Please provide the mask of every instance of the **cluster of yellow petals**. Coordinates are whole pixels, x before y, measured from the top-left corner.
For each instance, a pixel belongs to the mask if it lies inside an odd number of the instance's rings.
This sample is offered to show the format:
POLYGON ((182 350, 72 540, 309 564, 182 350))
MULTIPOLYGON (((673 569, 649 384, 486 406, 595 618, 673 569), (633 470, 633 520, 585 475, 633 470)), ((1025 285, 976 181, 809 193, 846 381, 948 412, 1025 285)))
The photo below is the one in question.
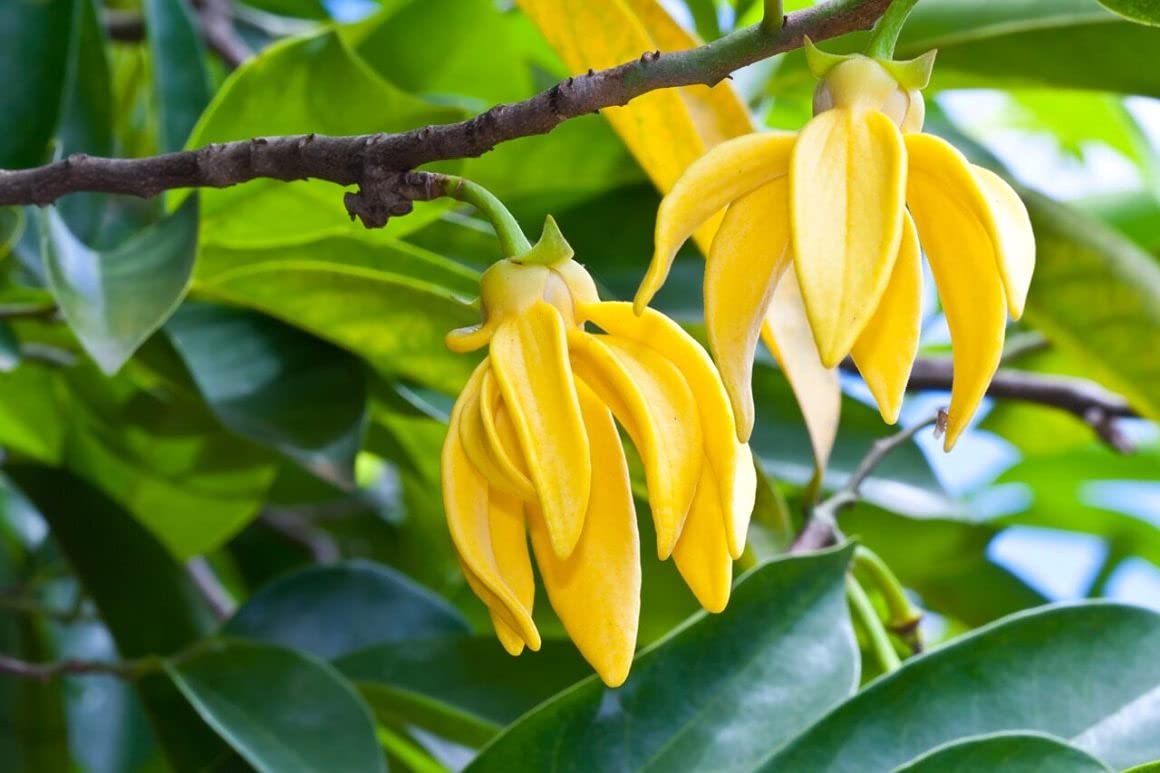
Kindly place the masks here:
POLYGON ((948 322, 953 348, 954 377, 945 444, 948 451, 972 418, 1000 361, 1008 315, 1016 319, 1022 314, 1035 262, 1034 238, 1026 209, 1013 189, 993 172, 972 164, 945 140, 921 132, 924 116, 922 94, 932 56, 910 63, 882 62, 862 56, 833 57, 810 51, 826 72, 815 96, 815 117, 798 133, 757 133, 721 143, 692 165, 663 200, 656 225, 656 253, 635 300, 640 312, 664 282, 677 250, 704 221, 728 207, 707 259, 704 299, 709 341, 739 419, 739 438, 747 439, 753 423, 752 364, 758 335, 781 275, 792 263, 822 364, 829 369, 851 355, 888 423, 896 422, 919 342, 923 252, 927 257, 948 322))
POLYGON ((638 531, 627 463, 617 424, 627 433, 643 461, 659 556, 672 559, 703 607, 720 612, 729 600, 733 560, 742 553, 755 494, 755 471, 748 446, 737 440, 730 400, 706 351, 674 322, 650 309, 637 316, 629 303, 600 302, 594 283, 583 267, 569 258, 543 266, 506 259, 489 268, 481 281, 482 325, 450 333, 447 345, 456 351, 489 350, 454 406, 442 458, 443 497, 451 534, 467 580, 488 609, 500 641, 512 655, 541 645, 532 614, 535 586, 528 539, 550 602, 576 646, 608 685, 617 686, 627 678, 635 647, 639 614, 641 575, 638 531))

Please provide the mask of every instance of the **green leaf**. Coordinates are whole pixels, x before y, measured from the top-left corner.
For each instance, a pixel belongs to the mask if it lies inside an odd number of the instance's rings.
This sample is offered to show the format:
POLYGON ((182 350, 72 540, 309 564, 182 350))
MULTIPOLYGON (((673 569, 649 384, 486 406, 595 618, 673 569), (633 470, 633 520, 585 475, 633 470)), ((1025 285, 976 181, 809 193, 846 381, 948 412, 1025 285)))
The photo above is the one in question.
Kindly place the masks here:
POLYGON ((1055 773, 1107 773, 1110 768, 1087 753, 1049 735, 1022 732, 992 734, 950 743, 896 769, 896 773, 969 773, 982 770, 1001 770, 1005 773, 1040 773, 1044 771, 1055 773))
POLYGON ((0 444, 41 463, 55 464, 61 460, 66 429, 65 419, 62 415, 63 404, 61 387, 53 372, 42 366, 29 364, 6 373, 0 373, 0 401, 6 408, 0 414, 0 444))
POLYGON ((223 628, 227 634, 294 648, 328 659, 334 659, 373 645, 389 642, 388 651, 404 640, 451 634, 467 634, 469 629, 461 615, 445 601, 398 572, 371 562, 355 560, 329 566, 311 567, 281 578, 261 589, 244 604, 223 628))
POLYGON ((471 771, 566 768, 580 770, 637 770, 648 767, 660 770, 748 769, 851 693, 857 682, 857 653, 847 616, 844 587, 849 548, 806 556, 784 558, 759 567, 737 583, 728 609, 719 615, 697 614, 685 625, 637 657, 630 679, 620 689, 608 690, 594 676, 549 701, 513 725, 474 761, 471 771), (803 654, 808 652, 808 667, 803 666, 803 654))
POLYGON ((1090 89, 1160 96, 1160 71, 1148 65, 1146 53, 1160 43, 1160 31, 1119 20, 1089 0, 1028 0, 982 4, 969 0, 927 0, 916 7, 905 26, 897 48, 897 58, 909 58, 933 49, 939 50, 932 87, 940 89, 970 86, 1045 86, 1090 89))
POLYGON ((145 378, 136 372, 108 380, 90 367, 75 367, 64 374, 73 396, 64 462, 69 468, 100 487, 125 507, 178 557, 185 558, 217 548, 255 516, 277 471, 274 458, 262 449, 222 429, 216 419, 201 404, 189 383, 148 383, 149 389, 141 390, 130 376, 145 378))
MULTIPOLYGON (((59 680, 44 681, 16 678, 0 679, 0 758, 4 759, 6 769, 39 773, 65 773, 70 770, 68 743, 68 725, 63 706, 64 687, 59 680)), ((43 621, 19 614, 0 616, 0 646, 6 655, 30 662, 50 661, 54 655, 43 621)))
POLYGON ((1153 656, 1160 644, 1160 615, 1142 608, 1104 603, 1049 607, 1012 616, 907 662, 897 671, 876 681, 834 711, 768 761, 765 770, 826 772, 888 770, 952 740, 1007 730, 1039 731, 1057 736, 1119 768, 1154 758, 1160 748, 1160 661, 1153 656))
POLYGON ((366 379, 362 364, 347 352, 260 314, 236 308, 191 302, 184 304, 169 321, 165 328, 211 409, 226 426, 246 438, 281 451, 327 481, 350 487, 354 486, 354 462, 360 446, 367 417, 366 379))
MULTIPOLYGON (((116 503, 88 483, 64 471, 14 465, 6 472, 47 521, 54 539, 98 609, 124 659, 171 654, 189 646, 209 633, 214 623, 211 611, 183 568, 157 540, 116 503)), ((219 759, 224 749, 186 704, 166 677, 157 673, 134 682, 172 765, 180 769, 200 769, 219 759)))
POLYGON ((1037 240, 1037 264, 1026 311, 1027 322, 1044 333, 1052 343, 1072 356, 1087 369, 1089 375, 1127 398, 1143 415, 1160 420, 1160 348, 1139 345, 1142 341, 1155 340, 1160 333, 1160 264, 1137 246, 1094 219, 1031 191, 1019 190, 1030 213, 1037 240))
POLYGON ((0 152, 0 168, 16 168, 34 166, 44 162, 60 113, 61 99, 67 76, 70 34, 76 0, 13 0, 0 4, 0 72, 6 73, 5 85, 0 95, 0 152))
POLYGON ((289 649, 244 642, 227 642, 216 645, 211 651, 167 665, 167 669, 175 683, 204 720, 252 766, 263 773, 279 773, 317 771, 386 771, 370 714, 350 684, 327 663, 289 649))
POLYGON ((1131 21, 1146 25, 1160 26, 1160 8, 1154 0, 1099 0, 1100 4, 1109 10, 1131 21))
MULTIPOLYGON (((334 30, 328 30, 313 36, 288 40, 269 47, 237 69, 213 98, 189 140, 189 147, 273 135, 317 133, 335 135, 404 131, 419 126, 453 121, 463 114, 458 110, 432 105, 402 91, 383 80, 347 48, 334 30)), ((331 234, 359 233, 365 229, 352 223, 342 203, 342 188, 327 182, 260 180, 226 189, 203 192, 202 242, 259 245, 331 234)), ((393 233, 418 227, 422 222, 415 215, 394 219, 387 232, 393 233)), ((440 208, 432 207, 427 210, 437 215, 440 208)), ((377 240, 381 233, 367 236, 377 240)))
POLYGON ((112 250, 102 251, 91 249, 74 235, 55 210, 49 209, 43 221, 43 247, 49 284, 65 317, 85 348, 105 373, 112 374, 121 368, 148 336, 160 327, 177 306, 186 291, 196 252, 198 211, 196 198, 191 198, 174 214, 140 232, 112 250))
MULTIPOLYGON (((462 295, 430 280, 438 281, 448 273, 428 260, 405 262, 388 270, 346 262, 342 242, 324 241, 283 247, 280 260, 249 263, 202 281, 200 270, 195 286, 197 296, 254 308, 362 356, 378 371, 389 378, 404 377, 441 391, 453 394, 464 384, 477 358, 450 353, 444 343, 445 334, 453 329, 478 322, 478 314, 462 295)), ((218 264, 213 248, 207 251, 207 263, 218 264)))
POLYGON ((209 103, 212 95, 203 46, 197 24, 185 0, 145 0, 144 7, 153 81, 153 95, 158 119, 158 144, 160 152, 174 152, 182 149, 201 113, 209 103))
POLYGON ((360 686, 374 707, 386 713, 398 713, 439 734, 470 745, 480 746, 507 724, 570 685, 592 674, 569 641, 546 640, 539 652, 527 652, 516 659, 507 654, 493 636, 444 636, 387 643, 352 653, 336 663, 337 667, 360 686))

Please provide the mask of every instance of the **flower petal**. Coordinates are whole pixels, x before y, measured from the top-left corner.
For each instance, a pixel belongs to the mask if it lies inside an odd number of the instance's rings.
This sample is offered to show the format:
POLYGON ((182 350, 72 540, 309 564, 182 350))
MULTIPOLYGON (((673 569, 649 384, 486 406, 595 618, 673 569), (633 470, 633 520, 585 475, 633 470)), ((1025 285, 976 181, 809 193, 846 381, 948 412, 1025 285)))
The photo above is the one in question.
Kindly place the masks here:
POLYGON ((837 371, 822 365, 806 315, 796 275, 792 272, 786 272, 778 283, 762 329, 763 340, 779 364, 791 387, 801 410, 812 445, 819 474, 826 469, 838 429, 841 405, 841 392, 837 371))
POLYGON ((698 411, 696 398, 679 370, 669 361, 649 348, 631 341, 569 330, 569 342, 576 373, 613 412, 632 437, 644 461, 650 504, 656 529, 658 555, 663 561, 671 554, 692 501, 700 474, 704 454, 700 421, 689 421, 698 411))
POLYGON ((906 178, 906 150, 899 128, 881 112, 835 108, 819 114, 804 127, 795 146, 789 173, 791 222, 795 266, 809 320, 823 365, 834 368, 847 355, 876 307, 891 275, 902 231, 906 178))
POLYGON ((719 144, 688 167, 662 201, 657 215, 654 256, 634 299, 634 310, 639 314, 664 283, 678 250, 700 225, 728 204, 775 178, 785 174, 795 138, 793 134, 764 132, 745 135, 719 144))
POLYGON ((528 510, 533 548, 550 602, 576 646, 609 687, 619 686, 627 678, 635 648, 640 612, 641 571, 638 534, 630 481, 624 451, 611 413, 587 387, 580 385, 578 391, 591 446, 594 477, 600 484, 593 487, 582 535, 572 555, 560 560, 552 549, 542 520, 534 507, 528 510))
POLYGON ((902 241, 891 279, 877 309, 855 344, 851 354, 886 423, 893 424, 897 421, 910 373, 918 350, 921 324, 922 288, 921 255, 916 228, 910 214, 905 214, 902 241))
POLYGON ((751 454, 747 445, 736 440, 732 409, 720 377, 710 358, 701 345, 669 317, 647 308, 639 318, 628 303, 604 302, 586 307, 585 314, 594 323, 616 339, 623 339, 649 348, 677 367, 695 396, 707 461, 718 482, 730 537, 730 553, 738 557, 743 550, 749 518, 754 504, 756 479, 746 486, 744 474, 738 471, 739 465, 751 463, 751 454))
POLYGON ((521 655, 526 643, 515 627, 511 617, 501 602, 495 597, 471 571, 460 557, 459 561, 462 572, 469 586, 478 598, 484 601, 498 639, 506 651, 513 656, 521 655))
POLYGON ((535 499, 535 491, 527 477, 515 467, 506 450, 498 442, 494 425, 494 409, 488 410, 486 405, 493 404, 500 398, 490 369, 485 369, 481 380, 481 388, 472 394, 464 393, 459 429, 461 442, 470 461, 493 488, 528 501, 535 499), (487 388, 491 384, 490 394, 487 388))
MULTIPOLYGON (((528 477, 511 421, 504 406, 497 382, 490 370, 483 375, 479 397, 479 428, 483 434, 482 441, 495 468, 496 474, 506 485, 493 481, 492 485, 529 502, 535 500, 536 495, 534 487, 528 477), (506 432, 500 427, 506 423, 506 432)), ((468 441, 465 433, 465 444, 471 457, 471 445, 468 441)))
POLYGON ((587 437, 584 428, 568 355, 565 325, 558 311, 547 303, 539 303, 499 325, 491 342, 490 359, 508 412, 512 419, 557 554, 565 558, 573 550, 581 532, 591 485, 591 464, 587 437))
POLYGON ((746 442, 753 431, 754 417, 752 372, 758 336, 777 283, 789 263, 788 180, 782 177, 745 195, 730 206, 713 243, 706 267, 704 282, 705 318, 709 343, 737 418, 738 438, 746 442))
MULTIPOLYGON (((489 488, 486 480, 473 466, 467 456, 459 435, 460 416, 464 401, 462 395, 454 407, 442 453, 442 487, 444 504, 451 536, 461 561, 487 595, 479 594, 491 610, 504 613, 511 620, 506 620, 534 650, 539 648, 540 638, 530 613, 514 590, 509 587, 498 564, 492 537, 491 514, 489 504, 489 488)), ((476 370, 464 391, 468 395, 477 390, 482 370, 482 366, 476 370)))
POLYGON ((523 502, 517 497, 492 489, 489 493, 489 525, 492 547, 497 568, 505 584, 514 594, 516 598, 529 615, 532 613, 535 589, 534 577, 527 542, 523 502))
POLYGON ((951 335, 954 375, 944 449, 950 450, 975 413, 998 366, 1002 352, 1007 316, 1005 293, 998 270, 993 230, 989 226, 991 208, 981 191, 976 178, 963 156, 945 141, 931 135, 911 134, 906 137, 910 160, 908 203, 934 276, 951 335))
POLYGON ((989 203, 994 225, 993 235, 997 247, 998 267, 1004 285, 1009 311, 1013 319, 1017 320, 1022 316, 1036 261, 1036 248, 1034 234, 1026 207, 1014 189, 1003 179, 988 169, 972 165, 972 170, 982 193, 989 203))
POLYGON ((703 471, 693 503, 673 555, 676 566, 697 599, 706 610, 715 613, 722 611, 728 603, 732 580, 732 559, 728 549, 727 530, 724 526, 716 480, 713 475, 703 471))

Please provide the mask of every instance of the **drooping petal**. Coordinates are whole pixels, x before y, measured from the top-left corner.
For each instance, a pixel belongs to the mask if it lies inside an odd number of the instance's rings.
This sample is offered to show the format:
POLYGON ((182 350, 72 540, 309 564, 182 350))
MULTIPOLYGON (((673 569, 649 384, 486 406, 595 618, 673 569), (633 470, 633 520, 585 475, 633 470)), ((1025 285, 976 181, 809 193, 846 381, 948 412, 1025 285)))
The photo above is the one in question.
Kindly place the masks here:
POLYGON ((483 584, 471 571, 460 557, 459 562, 463 574, 474 594, 485 603, 497 637, 504 648, 510 655, 517 656, 521 654, 525 646, 525 642, 515 627, 511 617, 503 605, 483 584))
MULTIPOLYGON (((459 435, 460 416, 463 403, 462 396, 454 407, 442 453, 442 486, 444 503, 450 533, 460 559, 489 596, 483 599, 490 609, 503 612, 510 619, 506 620, 534 650, 539 648, 540 638, 530 613, 514 590, 509 587, 498 564, 492 539, 488 483, 473 466, 467 456, 459 435)), ((481 369, 477 369, 464 393, 477 391, 481 369)))
POLYGON ((899 129, 888 117, 876 111, 835 108, 819 114, 804 127, 794 148, 789 173, 791 219, 795 268, 823 366, 834 367, 847 355, 875 309, 888 282, 901 238, 906 184, 906 149, 899 129))
POLYGON ((704 454, 700 422, 689 418, 698 416, 696 398, 678 369, 669 361, 648 347, 630 341, 569 330, 569 342, 576 373, 613 412, 632 437, 644 461, 650 504, 656 529, 658 555, 663 561, 671 554, 692 501, 700 474, 704 454))
MULTIPOLYGON (((471 463, 487 480, 491 487, 526 500, 534 500, 535 492, 527 478, 515 469, 505 450, 493 442, 488 430, 495 411, 485 409, 487 403, 499 397, 490 369, 485 369, 480 381, 481 389, 471 393, 464 393, 459 429, 461 442, 471 463), (485 387, 490 383, 492 386, 490 395, 485 387)), ((494 432, 494 425, 489 428, 494 432)))
POLYGON ((826 470, 839 424, 841 404, 841 393, 837 370, 822 365, 805 312, 796 276, 793 272, 786 272, 775 289, 774 298, 768 310, 762 332, 763 339, 787 378, 802 412, 815 457, 818 472, 826 470))
POLYGON ((591 486, 591 464, 588 444, 569 361, 565 325, 558 311, 547 303, 537 303, 525 312, 510 318, 499 326, 491 342, 490 359, 505 405, 512 420, 557 554, 565 558, 573 550, 581 532, 591 486))
POLYGON ((704 277, 704 303, 708 340, 737 418, 738 440, 747 441, 752 432, 754 417, 752 371, 758 337, 776 285, 791 260, 789 249, 788 182, 786 177, 781 177, 735 201, 729 208, 713 242, 704 277))
POLYGON ((680 573, 705 610, 716 613, 722 611, 728 603, 732 580, 732 559, 728 550, 727 532, 720 508, 720 496, 714 476, 703 471, 695 497, 680 538, 673 552, 674 561, 680 573))
POLYGON ((523 502, 517 497, 492 489, 489 493, 489 524, 492 546, 500 576, 528 614, 532 614, 535 588, 534 577, 527 542, 523 502))
POLYGON ((993 236, 997 246, 998 268, 1003 282, 1010 314, 1017 321, 1022 315, 1035 266, 1036 250, 1034 234, 1026 207, 1014 189, 1003 179, 988 169, 972 165, 972 169, 981 191, 989 203, 994 225, 993 236))
POLYGON ((497 474, 506 482, 507 487, 494 485, 529 502, 535 499, 535 490, 527 474, 512 427, 495 378, 489 370, 483 375, 479 397, 479 419, 487 451, 495 466, 497 474), (500 423, 508 423, 510 436, 515 442, 505 443, 501 434, 500 423))
POLYGON ((641 573, 638 536, 630 481, 624 451, 611 413, 586 386, 581 385, 578 390, 590 441, 595 482, 581 537, 573 554, 563 561, 555 555, 542 521, 535 509, 529 507, 529 524, 536 557, 550 602, 576 646, 609 687, 622 685, 631 666, 638 628, 640 608, 641 573))
POLYGON ((990 209, 967 162, 958 151, 941 139, 925 134, 906 135, 910 161, 908 203, 934 276, 951 335, 954 374, 944 448, 949 451, 968 424, 984 395, 1001 358, 1007 315, 1006 295, 996 265, 997 259, 990 221, 990 209))
POLYGON ((921 303, 922 279, 921 256, 916 228, 910 214, 905 214, 904 233, 892 276, 878 308, 851 351, 852 357, 876 402, 885 422, 892 425, 897 421, 912 366, 918 350, 921 324, 921 303))
POLYGON ((794 143, 794 135, 785 133, 754 133, 721 143, 690 165, 662 201, 657 216, 654 257, 634 299, 634 310, 639 314, 664 283, 679 248, 703 222, 734 200, 786 173, 790 152, 794 143))
POLYGON ((719 484, 717 489, 722 497, 721 506, 730 529, 730 553, 737 557, 743 552, 747 526, 755 495, 755 479, 746 487, 744 478, 738 479, 738 464, 750 462, 751 456, 747 445, 737 441, 732 410, 721 379, 708 354, 695 340, 669 317, 647 308, 640 317, 635 316, 629 303, 605 302, 586 307, 585 312, 589 319, 613 337, 649 348, 676 366, 690 387, 695 398, 703 438, 706 461, 719 484))

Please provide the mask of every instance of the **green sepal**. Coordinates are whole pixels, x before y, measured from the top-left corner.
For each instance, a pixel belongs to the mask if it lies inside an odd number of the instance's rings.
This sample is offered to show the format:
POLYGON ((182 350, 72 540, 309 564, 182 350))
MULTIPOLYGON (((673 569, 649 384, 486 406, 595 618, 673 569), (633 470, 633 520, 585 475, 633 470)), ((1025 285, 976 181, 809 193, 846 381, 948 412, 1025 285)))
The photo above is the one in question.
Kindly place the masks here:
POLYGON ((844 55, 828 53, 818 48, 809 37, 805 36, 802 41, 808 68, 817 79, 822 79, 836 66, 846 61, 861 56, 860 54, 848 54, 844 55))
POLYGON ((535 245, 525 253, 513 257, 512 260, 521 264, 551 266, 571 259, 575 251, 565 239, 552 215, 547 215, 541 236, 535 245))
POLYGON ((875 59, 878 63, 894 77, 902 87, 908 90, 922 90, 928 86, 938 49, 933 49, 912 60, 898 61, 887 59, 875 59))

